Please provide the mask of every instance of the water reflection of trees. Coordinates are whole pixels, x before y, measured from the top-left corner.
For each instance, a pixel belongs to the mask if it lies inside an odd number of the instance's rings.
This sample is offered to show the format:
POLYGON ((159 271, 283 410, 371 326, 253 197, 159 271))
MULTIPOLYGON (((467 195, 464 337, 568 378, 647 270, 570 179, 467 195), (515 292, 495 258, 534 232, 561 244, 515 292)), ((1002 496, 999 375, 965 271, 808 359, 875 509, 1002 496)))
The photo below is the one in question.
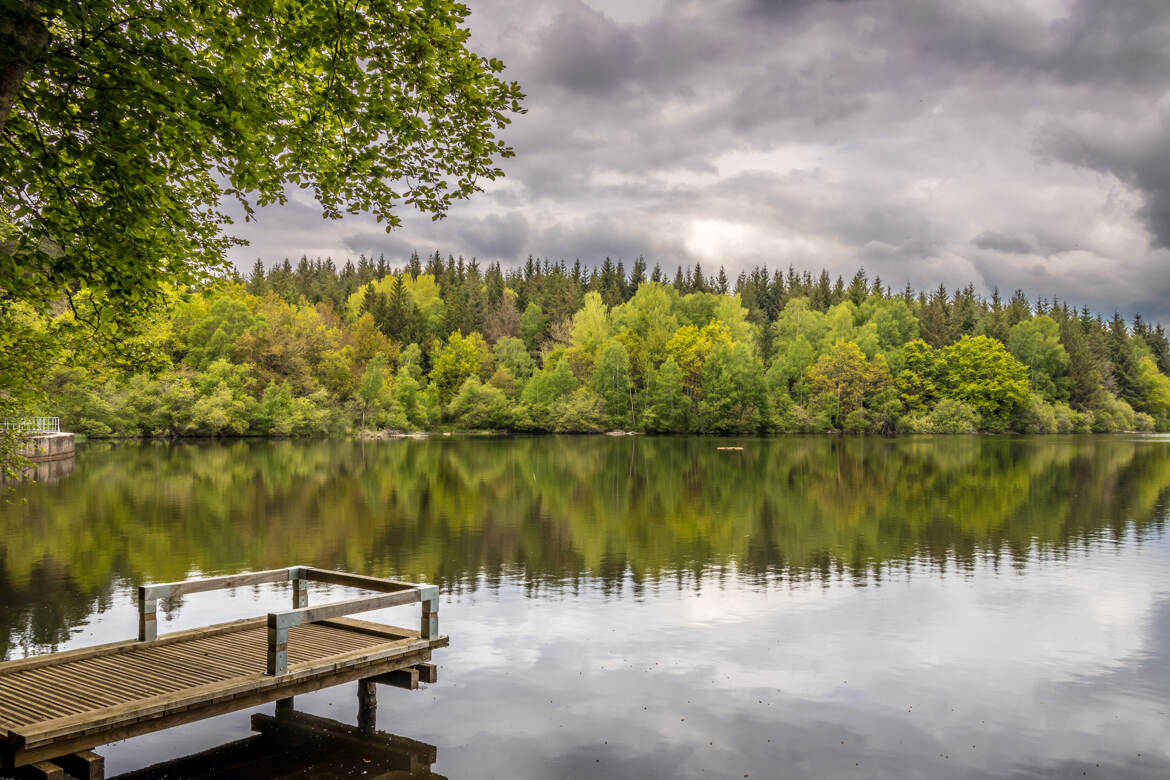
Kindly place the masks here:
POLYGON ((1170 447, 1160 441, 1131 438, 981 438, 881 439, 785 438, 746 441, 743 452, 718 452, 710 439, 592 438, 445 439, 362 443, 340 441, 90 445, 81 452, 74 475, 54 485, 22 486, 0 513, 0 647, 8 642, 54 645, 95 608, 102 609, 115 585, 182 578, 192 571, 217 572, 307 563, 436 581, 449 589, 473 588, 514 574, 531 588, 575 587, 588 578, 612 589, 630 573, 636 583, 696 575, 732 565, 754 581, 880 578, 914 561, 969 571, 980 557, 1020 567, 1037 548, 1056 558, 1092 540, 1163 529, 1170 482, 1170 447))

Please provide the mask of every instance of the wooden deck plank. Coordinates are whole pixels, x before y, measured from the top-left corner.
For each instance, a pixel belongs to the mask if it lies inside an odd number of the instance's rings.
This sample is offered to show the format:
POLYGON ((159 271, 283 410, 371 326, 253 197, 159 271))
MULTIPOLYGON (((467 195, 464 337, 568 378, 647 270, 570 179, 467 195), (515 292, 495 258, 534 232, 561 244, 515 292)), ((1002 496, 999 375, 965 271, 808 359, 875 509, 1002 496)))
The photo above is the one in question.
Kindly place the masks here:
POLYGON ((299 566, 286 569, 139 587, 140 612, 149 625, 141 640, 129 640, 0 663, 0 772, 29 766, 114 741, 269 701, 277 700, 353 680, 367 680, 398 671, 414 679, 430 660, 432 650, 447 646, 449 640, 426 626, 428 610, 433 614, 439 588, 299 566), (379 591, 377 595, 330 604, 306 606, 295 590, 294 609, 154 637, 158 598, 293 579, 299 589, 309 580, 379 591), (357 620, 348 615, 422 600, 422 632, 357 620))
POLYGON ((185 686, 199 684, 212 681, 201 679, 202 675, 188 674, 169 667, 168 663, 170 656, 155 655, 150 657, 127 655, 117 659, 101 659, 93 664, 96 669, 100 669, 105 676, 139 681, 143 684, 148 684, 156 691, 158 687, 179 689, 185 686))
MULTIPOLYGON (((166 635, 153 642, 118 642, 103 646, 0 664, 0 693, 6 689, 5 681, 14 683, 29 674, 42 683, 76 682, 76 674, 84 675, 89 687, 104 695, 115 693, 128 703, 159 694, 158 677, 138 673, 140 663, 166 663, 170 672, 163 681, 168 689, 183 690, 186 686, 212 683, 244 674, 253 675, 263 671, 264 629, 260 620, 250 619, 166 635), (233 647, 226 662, 216 641, 233 647), (254 650, 254 658, 237 656, 235 649, 254 650), (230 636, 242 631, 254 634, 246 639, 230 636), (23 672, 19 677, 4 677, 13 671, 23 672), (110 650, 110 656, 98 655, 102 649, 110 650)), ((331 655, 340 650, 359 650, 387 640, 395 642, 419 637, 417 631, 354 619, 341 618, 291 628, 294 647, 301 635, 343 640, 329 647, 331 655)), ((16 733, 27 724, 102 708, 94 703, 72 702, 67 707, 54 700, 39 703, 25 698, 18 705, 12 696, 0 696, 0 739, 16 740, 16 733)), ((6 686, 13 693, 23 692, 25 684, 6 686)))
POLYGON ((20 716, 19 711, 10 710, 9 708, 4 706, 6 700, 0 699, 0 739, 7 739, 12 729, 16 728, 15 720, 19 720, 20 716))
POLYGON ((222 684, 212 685, 107 709, 99 713, 70 716, 22 728, 19 733, 24 745, 31 746, 67 735, 81 728, 89 730, 165 713, 204 703, 222 702, 249 692, 276 688, 314 676, 338 671, 354 661, 373 660, 429 649, 427 642, 415 642, 410 644, 385 648, 374 654, 346 654, 326 659, 324 665, 310 665, 278 677, 261 674, 236 678, 222 684))
POLYGON ((158 653, 151 657, 141 656, 127 656, 109 659, 106 667, 121 668, 145 664, 165 663, 170 674, 193 684, 212 681, 223 675, 222 671, 204 656, 191 657, 185 650, 185 645, 172 645, 167 647, 165 653, 158 653), (123 659, 127 659, 131 662, 122 667, 123 659))
POLYGON ((357 637, 317 636, 293 633, 290 637, 290 652, 300 651, 319 655, 327 655, 342 651, 356 650, 366 647, 374 646, 388 640, 377 641, 372 637, 361 638, 357 637))
MULTIPOLYGON (((22 701, 27 702, 28 710, 35 718, 43 718, 47 715, 57 717, 86 710, 85 704, 71 697, 67 698, 47 695, 42 691, 23 680, 12 680, 5 686, 4 695, 9 698, 21 697, 22 701)), ((19 723, 27 722, 27 718, 22 718, 19 723)))
POLYGON ((45 684, 51 684, 70 689, 82 689, 97 698, 101 699, 104 706, 117 703, 128 695, 125 690, 120 690, 117 685, 102 678, 92 675, 88 675, 81 671, 65 667, 55 668, 55 674, 51 676, 46 675, 41 678, 45 684))
POLYGON ((216 639, 196 641, 175 646, 172 648, 178 648, 181 652, 202 654, 210 658, 220 657, 231 658, 243 657, 248 653, 256 651, 265 644, 265 629, 256 628, 243 633, 256 635, 246 637, 236 634, 231 635, 229 642, 227 637, 220 641, 216 639))
MULTIPOLYGON (((168 676, 167 661, 186 656, 190 660, 190 647, 202 644, 201 640, 193 639, 191 645, 176 645, 171 652, 160 654, 148 643, 141 654, 120 652, 109 658, 89 657, 87 666, 105 667, 115 662, 122 669, 153 685, 156 694, 107 706, 88 700, 83 711, 69 712, 69 699, 44 691, 47 701, 33 711, 41 717, 30 723, 16 723, 9 730, 22 744, 31 745, 62 737, 76 731, 105 727, 128 720, 154 716, 175 709, 205 702, 223 700, 253 690, 262 690, 333 672, 350 665, 369 662, 439 646, 433 642, 416 638, 390 639, 360 632, 350 632, 361 637, 356 643, 346 642, 346 647, 323 645, 307 647, 295 653, 287 674, 275 677, 264 674, 262 670, 242 674, 224 670, 230 676, 198 685, 186 685, 168 676), (321 650, 332 650, 332 654, 322 655, 321 650)), ((10 678, 0 677, 0 694, 7 687, 38 690, 18 675, 10 678)), ((265 645, 260 639, 258 627, 250 629, 259 635, 246 643, 252 646, 259 667, 265 645)), ((322 637, 346 635, 347 629, 338 626, 330 626, 314 632, 322 637)), ((231 643, 237 645, 244 639, 235 635, 231 643)), ((290 641, 290 651, 297 646, 295 635, 290 641)), ((83 704, 75 699, 73 709, 83 704)))
MULTIPOLYGON (((152 689, 152 696, 163 692, 180 691, 189 685, 189 680, 171 680, 162 672, 142 668, 144 660, 127 654, 115 659, 85 659, 86 673, 96 677, 95 672, 105 674, 107 679, 115 682, 124 681, 152 689)), ((31 714, 36 714, 43 718, 47 716, 59 716, 93 709, 113 703, 107 698, 99 700, 83 694, 80 701, 46 694, 38 681, 23 679, 26 675, 6 679, 10 688, 35 695, 36 701, 30 703, 37 705, 31 714)), ((218 675, 207 674, 197 681, 203 684, 217 682, 215 678, 228 679, 241 673, 256 673, 263 670, 261 664, 257 662, 237 669, 221 670, 218 675)), ((128 686, 123 701, 132 701, 143 698, 141 687, 128 686)), ((163 661, 174 664, 181 645, 172 645, 163 661)), ((60 664, 53 671, 63 673, 70 664, 60 664)), ((258 642, 255 649, 257 657, 262 651, 262 644, 258 642)), ((17 718, 26 722, 28 718, 17 718)), ((161 659, 149 659, 155 662, 161 659)), ((174 672, 173 666, 169 671, 174 672)))
MULTIPOLYGON (((115 678, 122 678, 132 682, 136 681, 144 687, 153 687, 150 674, 140 675, 141 670, 152 670, 169 663, 174 656, 174 652, 162 653, 124 654, 117 657, 88 659, 76 663, 76 667, 91 670, 95 673, 115 678)), ((212 673, 207 668, 201 669, 174 668, 168 665, 165 679, 174 680, 182 684, 194 684, 212 673)))
MULTIPOLYGON (((53 697, 46 697, 38 690, 29 685, 24 681, 20 681, 19 684, 15 684, 6 689, 26 698, 32 710, 56 710, 67 711, 71 709, 68 700, 60 700, 53 697)), ((12 696, 5 695, 5 699, 12 700, 12 696)))
POLYGON ((226 679, 236 675, 252 673, 258 670, 263 671, 263 662, 257 665, 247 658, 241 657, 235 660, 225 659, 204 653, 192 651, 177 651, 174 657, 177 662, 203 663, 207 665, 209 675, 213 675, 211 679, 205 680, 204 683, 222 679, 226 679))
POLYGON ((5 689, 3 695, 12 698, 24 697, 20 700, 25 703, 25 709, 12 719, 18 729, 26 728, 30 724, 45 720, 70 716, 112 705, 106 705, 95 703, 88 699, 79 697, 71 701, 63 703, 59 700, 50 701, 36 696, 23 686, 16 686, 5 689))
MULTIPOLYGON (((229 700, 212 704, 192 706, 186 710, 167 714, 154 719, 143 719, 87 734, 69 736, 33 747, 16 749, 15 760, 20 765, 148 733, 297 695, 375 675, 389 670, 430 661, 431 650, 411 654, 354 666, 322 676, 300 680, 277 688, 252 691, 229 700)), ((432 649, 446 646, 448 637, 440 637, 432 643, 432 649)))
POLYGON ((266 617, 255 617, 204 627, 193 628, 164 635, 155 640, 144 642, 134 639, 35 656, 10 661, 0 662, 0 676, 36 667, 96 656, 107 656, 127 652, 136 652, 145 647, 158 647, 185 641, 198 636, 206 637, 231 633, 255 626, 266 627, 266 617))
MULTIPOLYGON (((203 664, 207 673, 220 677, 255 671, 257 667, 247 655, 240 651, 234 651, 219 648, 181 645, 175 647, 172 651, 176 663, 186 663, 203 664)), ((263 668, 263 660, 261 656, 259 669, 263 668)))

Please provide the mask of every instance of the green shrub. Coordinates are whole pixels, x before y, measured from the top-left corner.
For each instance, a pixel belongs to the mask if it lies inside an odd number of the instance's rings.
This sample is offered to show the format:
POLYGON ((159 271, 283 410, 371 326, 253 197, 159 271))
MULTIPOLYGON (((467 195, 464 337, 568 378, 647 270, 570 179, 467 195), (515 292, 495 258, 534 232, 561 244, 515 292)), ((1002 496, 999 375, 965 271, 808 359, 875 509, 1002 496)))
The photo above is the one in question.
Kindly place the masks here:
POLYGON ((510 405, 505 392, 490 384, 484 385, 475 377, 470 377, 463 382, 458 392, 449 405, 448 412, 451 418, 463 427, 474 429, 499 429, 511 427, 510 405))
POLYGON ((949 398, 943 398, 926 417, 926 422, 930 430, 925 432, 949 434, 974 433, 980 429, 980 417, 973 407, 963 402, 949 398))
POLYGON ((1128 403, 1111 394, 1107 394, 1102 404, 1094 410, 1093 432, 1115 432, 1130 431, 1135 429, 1134 411, 1128 403))
POLYGON ((801 433, 824 432, 819 426, 824 424, 823 420, 818 421, 804 406, 796 403, 790 403, 784 409, 777 412, 775 418, 775 428, 777 432, 786 433, 801 433))
POLYGON ((567 398, 555 403, 552 414, 555 432, 588 433, 605 431, 607 419, 601 398, 587 387, 580 387, 567 398))
POLYGON ((926 434, 934 432, 925 414, 909 413, 898 419, 897 424, 897 432, 901 434, 926 434))
POLYGON ((844 432, 852 434, 865 434, 873 432, 873 425, 869 415, 865 409, 858 408, 847 414, 843 422, 843 428, 844 432))
POLYGON ((1072 409, 1065 403, 1061 402, 1053 405, 1053 410, 1057 433, 1070 433, 1087 431, 1085 414, 1072 409))
POLYGON ((1040 394, 1034 392, 1014 411, 1012 425, 1013 429, 1022 433, 1044 434, 1057 433, 1058 425, 1056 414, 1052 405, 1046 402, 1040 394))

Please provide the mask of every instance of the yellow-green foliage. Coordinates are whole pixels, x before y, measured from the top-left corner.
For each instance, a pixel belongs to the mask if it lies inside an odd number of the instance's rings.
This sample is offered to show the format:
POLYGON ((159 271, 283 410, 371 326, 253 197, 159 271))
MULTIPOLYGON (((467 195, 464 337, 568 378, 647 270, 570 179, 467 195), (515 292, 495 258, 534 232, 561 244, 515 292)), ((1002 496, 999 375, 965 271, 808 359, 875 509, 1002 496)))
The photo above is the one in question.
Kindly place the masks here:
MULTIPOLYGON (((698 275, 673 285, 650 280, 628 289, 619 269, 591 275, 548 265, 511 274, 437 256, 379 277, 368 263, 360 270, 308 264, 257 271, 249 283, 226 282, 183 298, 174 294, 170 311, 152 318, 130 342, 145 359, 132 364, 80 359, 55 371, 44 385, 48 408, 76 431, 96 435, 315 435, 363 427, 421 429, 486 427, 538 431, 588 431, 627 428, 659 432, 845 432, 856 433, 1008 431, 1053 433, 1170 429, 1170 345, 1160 328, 1101 321, 1055 307, 1032 318, 1026 300, 1014 297, 1007 313, 965 291, 957 305, 939 295, 925 300, 851 286, 848 296, 836 297, 824 284, 756 275, 731 294, 718 294, 698 275), (764 301, 784 284, 780 300, 764 301)), ((47 333, 66 313, 49 323, 30 320, 25 329, 47 333)))

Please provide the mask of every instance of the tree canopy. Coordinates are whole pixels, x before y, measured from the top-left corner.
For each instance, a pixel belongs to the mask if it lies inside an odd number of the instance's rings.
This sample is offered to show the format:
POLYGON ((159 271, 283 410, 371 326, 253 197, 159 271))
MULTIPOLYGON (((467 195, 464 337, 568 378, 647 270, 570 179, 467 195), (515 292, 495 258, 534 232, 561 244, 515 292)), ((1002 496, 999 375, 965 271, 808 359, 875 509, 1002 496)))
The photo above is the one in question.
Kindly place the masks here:
POLYGON ((74 315, 107 336, 150 312, 168 285, 189 285, 224 263, 225 250, 234 243, 223 203, 235 198, 250 220, 257 206, 285 202, 292 187, 310 190, 326 218, 369 211, 390 228, 398 224, 402 204, 439 218, 452 204, 502 174, 496 163, 513 152, 496 134, 520 108, 520 87, 499 77, 503 64, 468 49, 467 7, 451 0, 361 0, 345 3, 258 0, 190 3, 173 0, 6 0, 0 19, 0 316, 0 347, 29 346, 29 334, 19 331, 20 317, 70 305, 74 315))
POLYGON ((140 329, 165 354, 162 369, 148 370, 86 359, 52 372, 44 386, 52 412, 72 430, 98 436, 317 435, 367 429, 583 432, 617 428, 662 433, 846 432, 855 434, 1170 430, 1170 342, 1163 328, 1136 318, 1131 327, 1045 300, 1013 308, 975 297, 971 288, 928 296, 871 287, 859 305, 844 284, 817 303, 818 282, 810 275, 743 272, 728 294, 697 291, 694 272, 666 285, 659 267, 635 286, 620 262, 590 270, 547 262, 511 269, 435 255, 411 258, 398 269, 364 257, 339 269, 329 260, 257 266, 249 278, 227 278, 151 317, 140 329), (1124 398, 1123 370, 1132 371, 1132 402, 1124 398))

